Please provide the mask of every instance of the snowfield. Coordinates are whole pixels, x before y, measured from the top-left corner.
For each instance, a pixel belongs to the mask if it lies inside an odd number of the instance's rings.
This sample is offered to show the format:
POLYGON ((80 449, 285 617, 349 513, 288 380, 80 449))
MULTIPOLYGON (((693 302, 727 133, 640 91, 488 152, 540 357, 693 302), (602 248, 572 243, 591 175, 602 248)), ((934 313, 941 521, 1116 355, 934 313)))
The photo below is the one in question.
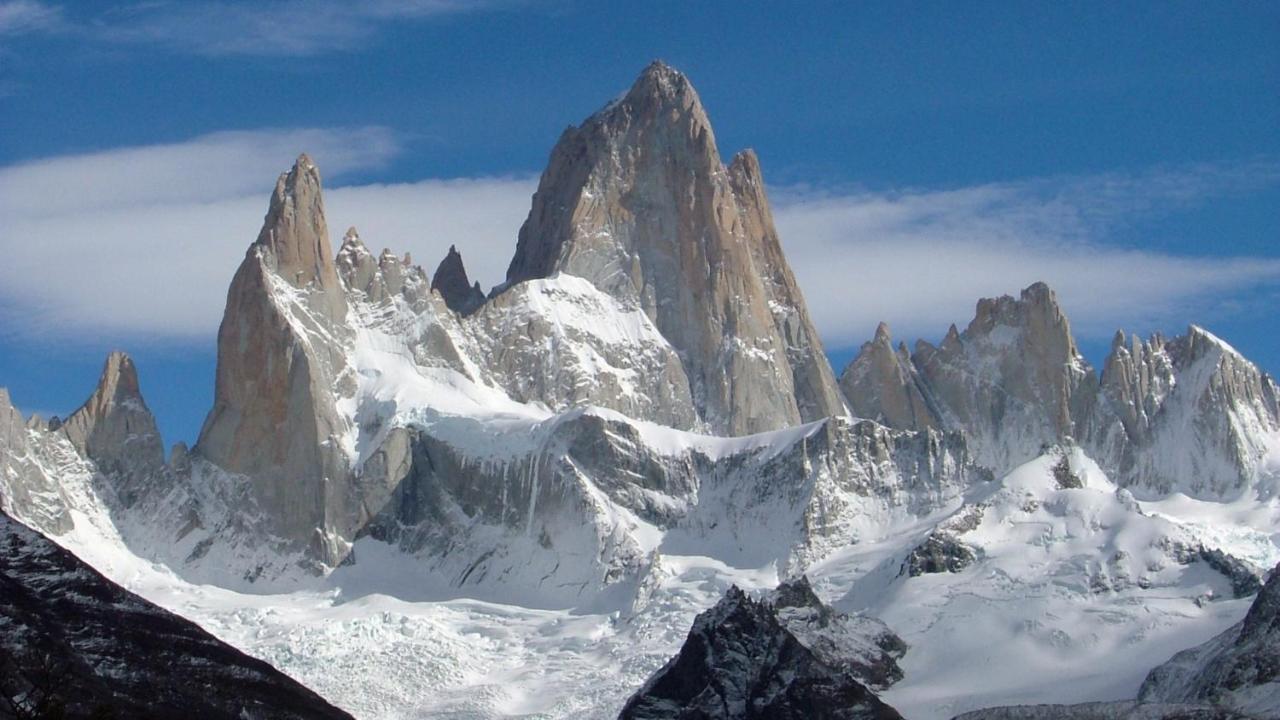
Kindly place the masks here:
MULTIPOLYGON (((1142 504, 1115 486, 1077 449, 1065 453, 1083 487, 1060 490, 1052 468, 1064 455, 1048 453, 927 518, 889 528, 882 537, 846 547, 809 570, 817 592, 839 610, 879 616, 911 646, 901 663, 906 677, 882 696, 908 717, 929 720, 995 704, 1131 699, 1148 670, 1180 650, 1205 641, 1243 618, 1250 599, 1232 599, 1228 579, 1203 562, 1179 562, 1177 547, 1203 542, 1265 567, 1280 560, 1280 538, 1266 531, 1278 521, 1276 505, 1231 506, 1181 499, 1142 504), (907 553, 938 526, 949 528, 975 552, 976 560, 961 572, 909 576, 901 571, 907 553)), ((714 604, 731 584, 761 594, 780 582, 776 566, 734 567, 712 556, 666 553, 660 532, 652 538, 659 553, 644 587, 630 598, 602 599, 612 607, 541 609, 464 597, 402 552, 370 538, 356 543, 356 561, 306 589, 274 594, 245 593, 183 580, 163 565, 142 560, 126 548, 96 493, 91 473, 65 471, 63 487, 74 517, 75 529, 56 539, 127 588, 186 617, 244 651, 266 660, 360 718, 613 718, 629 695, 676 652, 696 614, 714 604)))

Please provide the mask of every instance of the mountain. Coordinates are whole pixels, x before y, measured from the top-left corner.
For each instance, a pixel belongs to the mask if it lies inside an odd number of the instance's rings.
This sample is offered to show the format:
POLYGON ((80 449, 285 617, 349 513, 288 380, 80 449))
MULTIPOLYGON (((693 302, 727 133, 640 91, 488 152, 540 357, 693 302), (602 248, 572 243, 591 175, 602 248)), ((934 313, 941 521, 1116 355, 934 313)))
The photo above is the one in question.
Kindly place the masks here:
POLYGON ((767 200, 758 160, 752 151, 741 152, 725 168, 700 97, 684 75, 660 62, 649 65, 626 94, 560 137, 541 179, 507 274, 508 285, 562 273, 583 278, 627 307, 640 308, 680 356, 700 426, 717 434, 740 435, 772 430, 843 413, 843 403, 794 276, 784 259, 767 200))
POLYGON ((0 512, 0 664, 0 717, 130 718, 295 719, 351 718, 280 672, 218 640, 194 624, 129 593, 54 543, 0 512))
POLYGON ((625 704, 619 720, 694 718, 716 719, 795 719, 896 720, 900 715, 847 673, 821 659, 784 626, 769 603, 753 600, 735 586, 729 590, 718 604, 697 617, 679 654, 656 674, 625 704))
POLYGON ((1267 499, 1280 493, 1280 471, 1266 459, 1280 447, 1280 394, 1274 381, 1219 338, 1194 325, 1181 338, 1126 342, 1118 332, 1100 377, 1081 355, 1053 291, 1040 282, 1023 290, 1020 296, 979 300, 975 318, 962 333, 952 328, 938 347, 921 340, 910 353, 903 344, 894 349, 888 327, 882 324, 842 373, 840 383, 853 414, 904 429, 936 428, 964 433, 976 461, 999 475, 1038 455, 1045 446, 1065 441, 1077 442, 1119 483, 1143 498, 1155 499, 1179 492, 1203 500, 1267 499))
POLYGON ((288 173, 280 175, 261 231, 232 280, 219 333, 214 405, 205 421, 193 452, 225 471, 251 478, 258 498, 282 536, 327 564, 335 564, 343 557, 355 510, 345 487, 348 465, 343 441, 350 422, 337 411, 338 400, 354 391, 354 380, 341 346, 346 337, 347 301, 335 268, 324 212, 319 171, 309 157, 302 155, 288 173))

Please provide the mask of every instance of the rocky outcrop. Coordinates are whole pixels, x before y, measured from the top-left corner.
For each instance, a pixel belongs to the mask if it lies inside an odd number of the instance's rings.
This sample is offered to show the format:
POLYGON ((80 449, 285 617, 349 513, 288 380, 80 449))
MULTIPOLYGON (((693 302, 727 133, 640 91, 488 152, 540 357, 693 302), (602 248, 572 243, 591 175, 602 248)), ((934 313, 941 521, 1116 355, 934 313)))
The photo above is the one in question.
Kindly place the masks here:
POLYGON ((657 719, 826 719, 896 719, 902 717, 846 672, 823 661, 784 626, 768 603, 753 600, 736 587, 732 587, 718 604, 697 617, 678 655, 657 673, 627 702, 619 716, 620 720, 657 719))
POLYGON ((218 339, 218 362, 214 405, 205 422, 194 452, 229 472, 249 477, 279 536, 307 548, 324 564, 335 565, 345 553, 344 540, 353 533, 354 501, 348 493, 348 423, 337 410, 338 400, 355 392, 354 379, 344 354, 351 335, 346 325, 347 301, 334 264, 324 215, 319 172, 309 158, 303 154, 289 173, 280 176, 259 239, 250 247, 231 284, 218 339))
POLYGON ((934 532, 927 536, 925 540, 911 551, 904 562, 899 574, 914 577, 922 575, 947 572, 952 573, 960 572, 977 560, 974 551, 953 535, 946 532, 934 532))
POLYGON ((195 717, 225 720, 257 718, 350 720, 350 716, 270 666, 223 643, 197 626, 124 590, 51 541, 0 513, 0 680, 0 717, 51 717, 82 719, 112 717, 179 719, 195 717))
POLYGON ((701 422, 714 433, 737 435, 775 429, 844 412, 843 403, 792 273, 783 258, 754 153, 742 153, 726 169, 721 160, 710 124, 695 90, 684 75, 657 61, 646 69, 625 96, 563 134, 542 177, 507 274, 508 285, 561 273, 583 277, 624 304, 641 308, 680 356, 701 422))
POLYGON ((837 612, 818 598, 806 576, 802 575, 796 579, 785 581, 764 598, 772 607, 780 623, 817 657, 829 666, 847 673, 874 690, 884 690, 903 678, 903 672, 897 663, 907 651, 908 645, 880 620, 864 615, 849 615, 837 612))
POLYGON ((431 289, 440 293, 448 307, 452 310, 464 315, 470 314, 485 302, 485 295, 479 283, 470 284, 460 253, 451 245, 448 252, 437 268, 431 279, 431 289))
POLYGON ((1177 491, 1206 500, 1234 499, 1251 493, 1264 498, 1280 493, 1280 474, 1265 468, 1266 458, 1280 436, 1280 394, 1273 380, 1220 339, 1193 325, 1184 336, 1169 341, 1158 335, 1145 342, 1117 335, 1099 379, 1078 351, 1067 320, 1049 287, 1037 282, 1019 296, 980 300, 975 318, 962 333, 953 327, 938 347, 920 340, 911 354, 902 346, 894 350, 887 326, 882 325, 841 375, 840 385, 854 414, 905 429, 939 428, 964 433, 978 462, 1000 474, 1039 454, 1043 446, 1076 442, 1098 461, 1111 479, 1141 496, 1160 497, 1177 491))
POLYGON ((136 368, 129 355, 116 351, 108 356, 95 391, 85 403, 62 423, 59 429, 83 456, 93 461, 99 471, 110 478, 118 496, 125 507, 131 506, 150 480, 165 467, 163 444, 154 419, 141 394, 136 368))
POLYGON ((916 344, 915 364, 942 412, 946 427, 963 429, 972 440, 976 459, 1000 473, 1038 455, 1041 445, 1075 435, 1075 420, 1091 399, 1096 378, 1076 347, 1069 325, 1052 291, 1041 282, 1024 289, 1018 299, 1007 296, 979 301, 975 317, 963 333, 951 332, 937 348, 924 341, 916 344))
POLYGON ((1179 653, 1150 672, 1139 693, 1139 700, 1145 702, 1177 702, 1210 704, 1262 718, 1280 718, 1280 566, 1278 566, 1252 604, 1244 620, 1206 643, 1179 653))
POLYGON ((376 258, 361 240, 356 228, 352 227, 347 230, 336 258, 337 271, 347 292, 368 303, 379 304, 397 297, 401 298, 412 307, 419 308, 430 290, 422 267, 413 265, 408 254, 401 258, 385 248, 376 258))

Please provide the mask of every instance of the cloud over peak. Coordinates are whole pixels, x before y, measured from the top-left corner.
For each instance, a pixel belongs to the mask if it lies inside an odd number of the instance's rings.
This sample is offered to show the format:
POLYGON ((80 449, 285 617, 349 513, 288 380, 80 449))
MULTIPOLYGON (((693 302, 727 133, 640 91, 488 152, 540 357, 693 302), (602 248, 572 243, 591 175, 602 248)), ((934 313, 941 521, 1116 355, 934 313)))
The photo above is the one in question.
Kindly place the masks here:
MULTIPOLYGON (((275 179, 305 149, 324 173, 329 226, 335 235, 355 224, 369 245, 410 252, 429 268, 456 243, 472 276, 486 286, 501 282, 537 181, 535 175, 428 179, 398 184, 343 185, 344 175, 380 167, 401 151, 393 132, 373 128, 283 129, 215 133, 176 143, 49 158, 0 168, 0 311, 0 336, 91 337, 121 343, 143 340, 209 341, 216 331, 231 274, 256 235, 275 179)), ((1147 221, 1201 206, 1222 197, 1254 192, 1280 182, 1274 162, 1154 168, 1143 173, 1044 178, 939 190, 879 191, 770 187, 782 241, 828 350, 856 346, 870 337, 878 321, 888 320, 899 338, 940 338, 949 323, 966 323, 978 298, 1009 293, 1042 279, 1054 287, 1082 338, 1106 338, 1119 327, 1142 332, 1235 312, 1251 292, 1280 292, 1280 258, 1192 255, 1146 250, 1124 239, 1147 221)))

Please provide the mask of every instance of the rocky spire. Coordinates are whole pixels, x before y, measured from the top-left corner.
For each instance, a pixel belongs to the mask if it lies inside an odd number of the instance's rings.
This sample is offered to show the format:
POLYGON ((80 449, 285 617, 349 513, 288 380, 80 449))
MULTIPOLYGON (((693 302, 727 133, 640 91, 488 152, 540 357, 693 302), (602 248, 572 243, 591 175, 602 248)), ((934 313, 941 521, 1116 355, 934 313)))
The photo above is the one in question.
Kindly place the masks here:
POLYGON ((464 315, 470 314, 482 304, 486 298, 478 282, 470 285, 460 252, 452 244, 448 252, 437 268, 432 278, 431 289, 439 292, 448 308, 464 315))
POLYGON ((625 96, 563 134, 542 177, 507 275, 508 285, 561 272, 584 278, 625 303, 641 307, 681 356, 702 422, 712 431, 735 434, 763 431, 845 412, 836 384, 796 283, 780 249, 755 153, 741 153, 728 168, 723 166, 708 118, 695 90, 683 74, 658 61, 646 68, 625 96))
POLYGON ((347 308, 337 278, 324 211, 319 170, 306 153, 298 157, 291 170, 280 175, 270 201, 269 208, 256 243, 267 251, 268 262, 276 274, 298 288, 311 288, 323 294, 330 319, 341 322, 347 308))
POLYGON ((878 326, 873 340, 864 344, 840 377, 840 386, 854 415, 871 419, 896 428, 919 430, 939 427, 941 423, 937 411, 932 405, 924 385, 917 372, 905 347, 895 351, 888 325, 882 322, 878 326))
POLYGON ((164 467, 163 444, 154 419, 141 394, 136 368, 131 358, 123 352, 115 351, 108 355, 95 391, 85 403, 62 423, 60 429, 83 456, 93 461, 103 473, 116 479, 121 498, 127 506, 132 504, 133 496, 144 481, 164 467))
POLYGON ((252 244, 232 281, 218 337, 218 362, 214 405, 205 421, 194 453, 231 472, 249 477, 279 536, 307 548, 326 564, 337 563, 346 551, 335 538, 350 537, 346 523, 350 498, 345 485, 349 470, 346 449, 347 422, 338 414, 337 400, 354 392, 354 378, 346 363, 345 346, 350 341, 345 294, 337 277, 327 234, 318 170, 305 154, 279 179, 258 240, 252 244))

